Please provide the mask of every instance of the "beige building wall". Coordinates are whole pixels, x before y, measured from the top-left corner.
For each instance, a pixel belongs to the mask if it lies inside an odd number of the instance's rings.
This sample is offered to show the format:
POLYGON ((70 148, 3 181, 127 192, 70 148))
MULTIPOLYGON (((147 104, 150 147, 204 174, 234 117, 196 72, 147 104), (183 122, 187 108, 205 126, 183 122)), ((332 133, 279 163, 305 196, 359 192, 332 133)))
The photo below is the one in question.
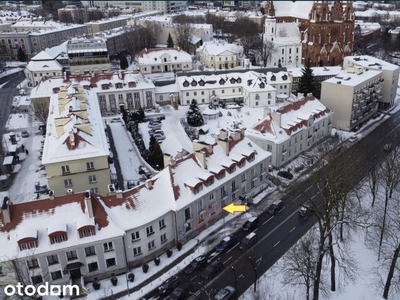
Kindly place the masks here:
POLYGON ((82 65, 81 63, 83 62, 77 62, 77 64, 70 64, 70 71, 71 75, 87 74, 94 73, 99 73, 110 72, 111 70, 111 65, 108 61, 108 63, 100 64, 88 64, 82 65))
POLYGON ((110 173, 107 155, 102 157, 98 157, 79 160, 69 161, 45 165, 49 186, 51 190, 53 190, 55 195, 63 195, 67 194, 67 189, 71 189, 74 191, 79 192, 87 190, 93 190, 97 187, 97 191, 100 195, 105 196, 108 194, 108 186, 110 183, 110 173), (64 181, 71 178, 72 185, 66 185, 64 181), (89 177, 95 175, 96 180, 92 182, 89 181, 89 177), (63 172, 63 167, 68 166, 69 172, 63 172), (87 163, 93 163, 93 168, 87 168, 87 163))
MULTIPOLYGON (((381 94, 382 87, 381 82, 381 72, 370 71, 371 72, 363 74, 370 74, 374 72, 375 74, 357 82, 354 84, 345 84, 345 80, 341 79, 332 78, 326 81, 322 82, 321 91, 321 102, 330 109, 335 112, 333 119, 333 125, 341 130, 350 131, 370 119, 373 114, 375 114, 378 108, 378 100, 382 97, 381 94)), ((353 77, 359 75, 350 74, 344 75, 353 77)))

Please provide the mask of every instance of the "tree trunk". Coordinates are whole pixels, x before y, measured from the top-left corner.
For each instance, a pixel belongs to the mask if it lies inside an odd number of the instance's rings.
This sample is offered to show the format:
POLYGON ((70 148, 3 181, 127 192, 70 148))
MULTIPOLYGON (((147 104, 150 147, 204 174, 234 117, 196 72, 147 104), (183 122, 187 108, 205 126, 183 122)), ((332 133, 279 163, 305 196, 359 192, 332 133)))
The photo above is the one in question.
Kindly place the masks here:
POLYGON ((385 231, 386 223, 387 209, 389 197, 388 196, 386 192, 385 202, 384 211, 384 212, 382 225, 380 238, 378 252, 378 262, 380 259, 381 249, 383 241, 383 236, 385 231))
POLYGON ((323 232, 320 223, 320 235, 319 242, 318 257, 315 275, 313 290, 313 300, 319 300, 319 288, 321 279, 322 267, 323 260, 325 252, 324 251, 324 240, 325 240, 323 232))
POLYGON ((334 254, 333 245, 333 239, 332 234, 329 230, 329 253, 331 261, 331 291, 336 291, 335 270, 336 262, 334 254))
POLYGON ((391 281, 393 277, 397 262, 398 257, 400 252, 400 245, 399 243, 396 249, 392 258, 390 267, 386 282, 385 284, 383 296, 384 299, 388 299, 389 289, 390 289, 391 281))

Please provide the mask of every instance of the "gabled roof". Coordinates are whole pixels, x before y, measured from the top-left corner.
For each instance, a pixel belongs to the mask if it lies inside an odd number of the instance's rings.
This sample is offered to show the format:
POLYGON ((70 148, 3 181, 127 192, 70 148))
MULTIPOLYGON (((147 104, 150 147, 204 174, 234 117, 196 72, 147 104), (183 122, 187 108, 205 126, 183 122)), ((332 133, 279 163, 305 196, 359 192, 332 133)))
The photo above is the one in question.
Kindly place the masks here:
POLYGON ((94 217, 89 217, 88 210, 85 203, 84 197, 84 193, 77 193, 54 198, 14 204, 9 205, 11 222, 6 224, 3 214, 0 214, 0 261, 18 257, 31 256, 33 251, 37 254, 64 249, 69 247, 73 248, 84 243, 90 243, 123 235, 124 231, 116 227, 114 223, 110 221, 103 207, 94 195, 90 195, 92 203, 94 217), (96 225, 96 235, 80 238, 77 224, 91 224, 96 225), (34 249, 20 250, 17 242, 24 238, 37 238, 38 247, 34 249), (50 244, 49 233, 59 232, 60 230, 66 232, 67 236, 67 240, 60 243, 50 244))
POLYGON ((190 54, 178 47, 176 48, 161 48, 149 49, 145 48, 137 54, 136 59, 140 64, 155 64, 153 65, 161 64, 163 61, 162 57, 170 57, 171 62, 179 63, 188 62, 192 61, 190 54))

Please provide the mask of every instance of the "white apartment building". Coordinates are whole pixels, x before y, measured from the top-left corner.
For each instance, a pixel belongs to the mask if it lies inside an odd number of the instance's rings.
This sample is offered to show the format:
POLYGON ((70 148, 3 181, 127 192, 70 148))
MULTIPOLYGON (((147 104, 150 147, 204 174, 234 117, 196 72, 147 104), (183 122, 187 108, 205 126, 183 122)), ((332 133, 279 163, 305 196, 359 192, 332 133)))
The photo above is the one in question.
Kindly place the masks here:
POLYGON ((44 78, 55 76, 62 76, 63 68, 58 62, 45 51, 41 51, 41 52, 33 57, 25 68, 24 72, 30 86, 37 86, 40 81, 44 78))
POLYGON ((297 67, 300 63, 301 65, 302 49, 301 37, 299 27, 300 24, 295 22, 287 22, 277 23, 275 17, 267 16, 265 20, 263 40, 272 42, 275 46, 275 51, 269 56, 267 65, 272 66, 278 66, 279 64, 284 67, 297 67))
POLYGON ((276 104, 277 92, 290 94, 290 80, 287 75, 282 72, 276 73, 268 72, 267 75, 251 71, 242 73, 234 72, 223 74, 206 75, 184 76, 178 76, 176 80, 178 87, 179 97, 181 105, 189 105, 194 98, 200 104, 212 104, 216 105, 222 102, 242 102, 248 106, 253 108, 260 107, 272 106, 276 104))
POLYGON ((317 99, 310 94, 309 96, 299 99, 276 110, 266 108, 266 114, 265 118, 246 130, 246 136, 258 146, 272 154, 271 163, 274 167, 282 167, 303 152, 310 148, 319 141, 330 135, 332 128, 332 120, 334 113, 317 99))
POLYGON ((379 109, 387 109, 393 106, 396 95, 398 84, 399 77, 400 67, 377 58, 370 56, 365 55, 363 56, 348 56, 344 58, 343 65, 345 69, 350 66, 357 66, 361 67, 366 70, 375 70, 381 72, 382 79, 382 96, 379 100, 379 109))
MULTIPOLYGON (((333 125, 341 130, 350 131, 357 128, 368 120, 378 111, 379 103, 383 97, 383 84, 384 82, 382 70, 365 69, 360 67, 354 66, 348 66, 346 70, 342 70, 338 75, 322 82, 321 89, 321 102, 335 113, 333 117, 333 125)), ((396 85, 397 88, 397 80, 396 85)))
POLYGON ((192 64, 192 59, 190 54, 183 50, 178 47, 176 48, 163 48, 149 49, 145 48, 136 55, 135 59, 140 70, 143 74, 160 73, 168 72, 185 71, 190 71, 193 69, 192 64))
POLYGON ((155 105, 155 87, 152 81, 146 78, 137 71, 125 71, 127 72, 98 74, 74 75, 59 78, 55 77, 43 81, 32 91, 31 96, 32 101, 37 98, 47 98, 60 88, 65 85, 65 80, 72 85, 77 84, 82 86, 85 90, 93 92, 98 102, 99 109, 102 115, 114 114, 119 112, 122 106, 127 110, 134 111, 140 108, 153 108, 155 105))

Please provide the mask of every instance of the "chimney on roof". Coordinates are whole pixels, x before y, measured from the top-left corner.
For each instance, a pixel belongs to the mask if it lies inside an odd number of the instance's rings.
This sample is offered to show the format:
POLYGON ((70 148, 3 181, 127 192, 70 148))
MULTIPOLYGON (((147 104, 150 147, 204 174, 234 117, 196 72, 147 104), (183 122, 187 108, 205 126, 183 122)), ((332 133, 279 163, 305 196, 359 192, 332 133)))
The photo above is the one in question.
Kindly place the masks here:
POLYGON ((153 187, 153 181, 151 180, 147 180, 145 183, 146 188, 149 190, 151 190, 153 187))
POLYGON ((241 132, 239 131, 235 131, 231 133, 230 136, 234 141, 236 141, 240 140, 241 136, 241 132))
POLYGON ((94 215, 93 211, 93 207, 92 203, 91 194, 90 190, 86 190, 84 193, 84 197, 85 203, 87 210, 87 212, 90 218, 92 218, 94 215))
POLYGON ((195 154, 196 158, 200 164, 203 169, 207 169, 206 154, 204 151, 198 150, 200 151, 195 151, 195 154))
POLYGON ((73 131, 71 131, 69 135, 69 139, 71 147, 71 149, 74 149, 76 145, 75 142, 75 136, 73 131))
POLYGON ((6 225, 7 224, 11 222, 10 205, 9 197, 7 195, 5 198, 4 196, 3 202, 1 208, 1 212, 3 216, 3 221, 6 225))
POLYGON ((116 191, 116 198, 121 199, 123 198, 123 191, 119 189, 119 190, 116 191))

